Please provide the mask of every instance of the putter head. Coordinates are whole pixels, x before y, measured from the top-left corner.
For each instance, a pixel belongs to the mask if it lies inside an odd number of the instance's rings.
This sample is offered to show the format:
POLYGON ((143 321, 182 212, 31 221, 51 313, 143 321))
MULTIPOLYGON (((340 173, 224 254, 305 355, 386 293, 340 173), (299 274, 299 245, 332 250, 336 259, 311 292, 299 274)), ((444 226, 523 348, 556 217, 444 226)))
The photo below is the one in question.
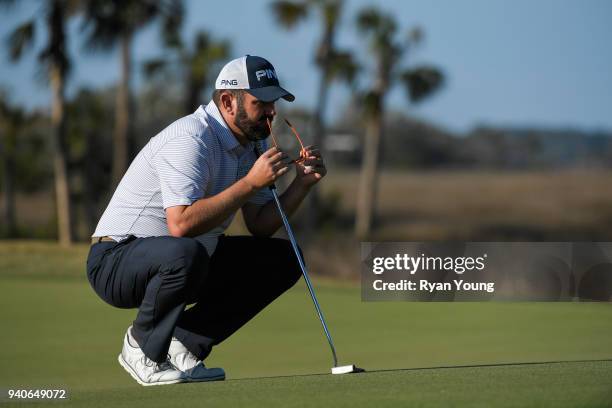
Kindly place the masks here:
POLYGON ((358 373, 365 372, 365 370, 356 366, 354 364, 350 365, 333 367, 332 368, 331 370, 332 374, 339 374, 358 373))

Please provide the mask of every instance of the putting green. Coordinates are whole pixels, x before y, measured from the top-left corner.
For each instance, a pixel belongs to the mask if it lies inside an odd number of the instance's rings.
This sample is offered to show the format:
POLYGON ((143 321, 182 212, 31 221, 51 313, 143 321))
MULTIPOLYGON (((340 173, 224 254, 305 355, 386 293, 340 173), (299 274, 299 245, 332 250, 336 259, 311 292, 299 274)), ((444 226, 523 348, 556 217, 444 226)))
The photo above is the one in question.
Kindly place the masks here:
POLYGON ((143 388, 135 383, 116 362, 125 329, 134 317, 135 311, 114 309, 97 298, 87 283, 80 268, 84 261, 83 250, 48 258, 46 263, 38 267, 37 245, 26 249, 32 256, 23 258, 18 248, 0 244, 0 319, 3 333, 0 337, 0 388, 66 387, 71 395, 67 404, 83 406, 171 406, 196 403, 208 406, 396 406, 400 405, 421 406, 611 406, 612 396, 612 305, 597 303, 366 303, 360 302, 359 289, 350 285, 316 281, 315 285, 338 349, 341 364, 355 363, 371 371, 365 374, 336 376, 329 375, 331 357, 305 287, 301 282, 213 352, 207 364, 223 366, 229 375, 226 382, 143 388), (553 362, 540 364, 506 364, 525 362, 553 362), (507 365, 476 366, 502 363, 507 365))

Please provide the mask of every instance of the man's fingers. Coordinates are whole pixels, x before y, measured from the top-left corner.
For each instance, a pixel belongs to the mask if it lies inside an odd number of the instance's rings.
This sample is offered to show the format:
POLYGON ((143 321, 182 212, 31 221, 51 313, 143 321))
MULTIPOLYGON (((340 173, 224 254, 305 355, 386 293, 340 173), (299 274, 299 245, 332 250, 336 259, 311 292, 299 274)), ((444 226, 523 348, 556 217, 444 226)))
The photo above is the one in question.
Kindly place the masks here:
POLYGON ((326 175, 327 170, 324 164, 323 159, 321 155, 320 149, 313 145, 305 146, 301 153, 301 160, 300 164, 304 166, 303 173, 309 177, 307 178, 313 178, 318 181, 326 175))
POLYGON ((317 166, 323 165, 323 161, 321 159, 317 158, 310 158, 305 160, 304 160, 303 164, 305 165, 312 166, 319 165, 317 166))
POLYGON ((320 153, 318 151, 314 152, 309 151, 305 153, 305 158, 318 158, 322 159, 322 157, 320 153))
POLYGON ((316 166, 307 166, 304 171, 305 174, 312 174, 310 173, 318 174, 323 176, 326 175, 327 170, 326 170, 325 166, 318 165, 316 166))
POLYGON ((287 167, 287 164, 282 161, 278 161, 278 162, 272 164, 272 170, 275 172, 282 168, 287 167))
POLYGON ((308 153, 315 155, 320 156, 320 149, 314 146, 308 146, 304 148, 304 152, 305 151, 308 153))
POLYGON ((281 169, 276 172, 276 178, 278 178, 283 175, 289 171, 289 168, 287 167, 282 167, 281 169))
POLYGON ((270 161, 273 163, 275 163, 279 161, 287 159, 288 157, 285 152, 280 151, 279 152, 274 154, 275 155, 270 156, 270 161))
POLYGON ((268 158, 272 157, 280 151, 277 147, 271 147, 271 148, 264 152, 262 156, 268 158))

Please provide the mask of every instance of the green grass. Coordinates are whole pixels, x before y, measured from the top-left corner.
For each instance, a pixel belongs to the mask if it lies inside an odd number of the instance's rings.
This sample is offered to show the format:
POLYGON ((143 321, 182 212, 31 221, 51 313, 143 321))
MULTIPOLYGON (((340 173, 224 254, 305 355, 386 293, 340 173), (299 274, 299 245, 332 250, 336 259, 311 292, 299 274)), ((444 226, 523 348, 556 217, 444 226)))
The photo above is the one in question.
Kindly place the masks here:
POLYGON ((229 377, 226 382, 144 388, 136 384, 116 362, 124 332, 136 311, 114 309, 97 298, 84 277, 85 246, 66 251, 41 243, 0 243, 0 320, 3 330, 0 339, 0 388, 67 387, 71 406, 173 406, 197 403, 206 406, 484 406, 612 407, 612 305, 603 303, 362 303, 358 287, 321 280, 315 283, 343 364, 355 363, 369 370, 365 375, 329 376, 331 357, 304 285, 300 283, 215 350, 206 363, 224 367, 229 377), (542 364, 508 364, 546 362, 542 364))

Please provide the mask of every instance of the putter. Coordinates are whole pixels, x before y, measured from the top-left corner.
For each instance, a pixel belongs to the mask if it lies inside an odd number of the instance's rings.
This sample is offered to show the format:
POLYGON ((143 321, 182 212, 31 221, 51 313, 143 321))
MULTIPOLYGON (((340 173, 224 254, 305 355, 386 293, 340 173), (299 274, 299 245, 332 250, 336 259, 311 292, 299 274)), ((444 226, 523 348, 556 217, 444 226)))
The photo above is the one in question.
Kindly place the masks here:
MULTIPOLYGON (((273 183, 269 188, 273 196, 278 211, 290 240, 293 249, 301 269, 302 274, 306 283, 308 289, 331 350, 333 358, 333 366, 331 369, 331 374, 343 374, 364 372, 365 370, 353 364, 350 365, 338 366, 338 362, 335 347, 331 336, 308 274, 305 264, 299 251, 298 246, 290 225, 281 205, 275 185, 273 183)), ((260 156, 263 150, 259 143, 256 143, 256 155, 260 156)))

